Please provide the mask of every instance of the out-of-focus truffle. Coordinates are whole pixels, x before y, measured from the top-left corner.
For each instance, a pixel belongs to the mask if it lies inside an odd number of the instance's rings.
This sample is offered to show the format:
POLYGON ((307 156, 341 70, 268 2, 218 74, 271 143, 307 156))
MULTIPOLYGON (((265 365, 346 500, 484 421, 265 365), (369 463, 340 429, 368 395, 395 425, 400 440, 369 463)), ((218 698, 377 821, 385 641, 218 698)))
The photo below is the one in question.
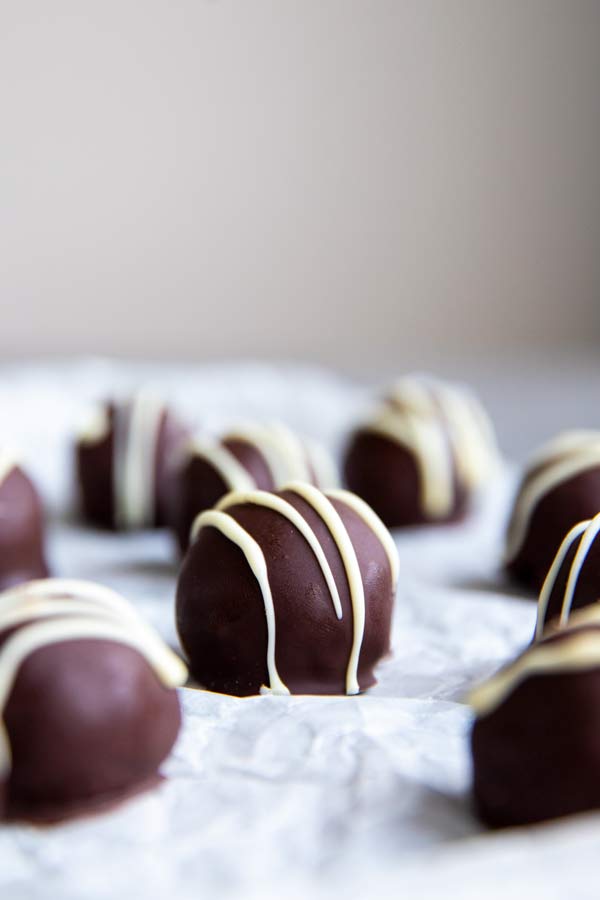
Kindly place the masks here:
POLYGON ((168 524, 174 488, 174 475, 178 454, 188 434, 159 397, 147 389, 138 393, 125 403, 110 402, 96 410, 94 416, 78 436, 76 444, 76 465, 83 519, 91 524, 108 529, 137 529, 159 527, 168 524))
POLYGON ((458 520, 465 515, 476 492, 490 479, 499 459, 494 433, 489 419, 478 400, 466 389, 426 377, 407 377, 398 381, 376 410, 352 435, 345 455, 344 476, 349 488, 367 501, 389 527, 442 523, 458 520))
POLYGON ((4 796, 0 817, 49 822, 92 811, 116 802, 157 782, 159 766, 171 750, 180 726, 179 702, 174 687, 186 680, 185 666, 117 593, 87 582, 50 579, 31 582, 0 594, 0 794, 4 796))
POLYGON ((192 523, 199 513, 213 506, 230 490, 246 491, 256 489, 275 491, 291 480, 306 481, 322 489, 335 487, 338 481, 333 460, 321 445, 300 437, 283 425, 255 425, 242 426, 225 434, 218 440, 196 438, 188 442, 178 474, 174 506, 173 525, 181 550, 185 551, 189 543, 192 523))
POLYGON ((485 823, 493 827, 524 825, 600 807, 600 607, 594 606, 573 613, 568 627, 533 644, 515 661, 472 692, 470 700, 476 714, 471 738, 474 778, 474 793, 478 814, 485 823))
POLYGON ((533 456, 528 465, 517 494, 508 530, 505 557, 508 572, 515 581, 532 590, 539 591, 566 534, 579 523, 593 518, 600 510, 600 432, 592 431, 563 432, 533 456))
POLYGON ((44 529, 42 505, 38 494, 32 482, 15 459, 9 455, 0 453, 0 590, 21 582, 49 575, 44 552, 44 529))

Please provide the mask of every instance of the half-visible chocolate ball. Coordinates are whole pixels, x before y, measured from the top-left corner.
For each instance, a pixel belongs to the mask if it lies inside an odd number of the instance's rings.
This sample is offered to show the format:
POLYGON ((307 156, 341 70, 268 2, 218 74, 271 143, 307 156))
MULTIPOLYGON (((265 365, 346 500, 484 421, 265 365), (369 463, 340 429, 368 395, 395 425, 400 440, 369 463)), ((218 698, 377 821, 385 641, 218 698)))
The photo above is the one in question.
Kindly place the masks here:
POLYGON ((505 559, 508 573, 516 582, 533 591, 540 590, 564 538, 571 529, 580 522, 591 519, 600 511, 600 431, 564 432, 536 453, 528 465, 517 493, 507 534, 505 559))
POLYGON ((173 519, 173 526, 181 551, 185 552, 189 544, 192 524, 199 513, 212 507, 229 491, 259 489, 275 491, 291 480, 305 481, 323 489, 337 486, 337 476, 333 461, 322 447, 297 435, 283 425, 254 425, 241 427, 225 434, 218 440, 194 439, 187 444, 178 473, 173 519))
POLYGON ((482 821, 492 827, 524 825, 600 808, 600 627, 574 625, 556 635, 534 644, 511 665, 475 690, 470 698, 477 716, 473 727, 471 740, 476 808, 482 821))
POLYGON ((5 739, 0 742, 0 783, 4 783, 4 796, 0 817, 46 823, 100 810, 157 783, 160 766, 176 741, 181 719, 176 687, 185 680, 185 667, 118 596, 94 585, 52 579, 21 586, 23 591, 0 594, 0 685, 4 685, 1 712, 5 739))
POLYGON ((194 527, 195 536, 184 559, 177 588, 177 627, 193 675, 204 688, 245 697, 266 690, 276 693, 339 694, 360 692, 375 684, 374 667, 389 652, 391 619, 397 573, 397 552, 387 530, 366 504, 347 491, 322 492, 307 483, 295 482, 276 494, 260 491, 229 494, 216 509, 200 514, 194 527))
POLYGON ((464 518, 476 494, 493 474, 499 458, 492 427, 487 416, 476 399, 466 390, 430 378, 402 378, 374 412, 351 436, 345 455, 344 476, 346 484, 369 504, 389 527, 448 523, 464 518))
POLYGON ((37 491, 32 482, 18 464, 11 459, 0 456, 0 590, 34 578, 45 577, 48 573, 44 550, 44 526, 42 505, 37 491))
POLYGON ((188 432, 161 400, 151 393, 143 391, 124 404, 108 403, 97 411, 92 421, 78 437, 76 444, 76 466, 82 517, 89 523, 102 528, 123 530, 162 527, 168 524, 175 485, 175 471, 179 461, 179 454, 188 436, 188 432))

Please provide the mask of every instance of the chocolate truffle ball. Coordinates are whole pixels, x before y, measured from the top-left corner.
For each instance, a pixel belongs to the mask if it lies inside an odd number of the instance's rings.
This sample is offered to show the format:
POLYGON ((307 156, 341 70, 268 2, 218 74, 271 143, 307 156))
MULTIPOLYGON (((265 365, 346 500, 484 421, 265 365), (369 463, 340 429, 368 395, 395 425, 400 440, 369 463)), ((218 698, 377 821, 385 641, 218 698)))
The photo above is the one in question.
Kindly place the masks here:
POLYGON ((540 590, 561 543, 571 528, 585 520, 592 519, 600 510, 600 431, 564 432, 541 449, 530 461, 519 487, 508 529, 505 558, 507 570, 511 577, 523 586, 535 591, 540 590))
POLYGON ((48 579, 29 583, 0 594, 0 781, 0 817, 49 822, 100 809, 157 783, 159 767, 172 748, 180 726, 179 701, 174 688, 186 679, 186 667, 118 594, 90 583, 48 579))
POLYGON ((229 432, 217 440, 197 438, 190 441, 186 448, 178 475, 173 525, 181 550, 185 551, 189 543, 192 524, 199 513, 214 506, 230 490, 246 491, 256 489, 275 491, 291 480, 306 481, 322 489, 336 487, 337 478, 333 461, 322 446, 299 437, 282 424, 245 426, 229 432))
POLYGON ((600 598, 600 514, 593 519, 578 523, 568 533, 562 542, 546 577, 539 596, 535 638, 539 639, 550 624, 562 625, 568 621, 572 611, 597 603, 600 598))
POLYGON ((452 522, 463 518, 476 493, 492 475, 498 464, 499 457, 491 423, 478 401, 468 390, 425 377, 407 377, 399 381, 369 418, 358 428, 351 438, 345 455, 344 476, 348 487, 368 502, 388 527, 395 527, 452 522))
POLYGON ((161 527, 168 523, 178 454, 187 438, 187 431, 176 419, 160 398, 148 391, 142 391, 125 403, 108 403, 97 410, 87 426, 79 435, 76 445, 76 468, 80 492, 81 510, 84 520, 98 527, 119 530, 161 527))
POLYGON ((474 777, 474 795, 478 813, 483 822, 492 827, 524 825, 593 809, 600 808, 600 619, 593 625, 577 619, 596 607, 589 607, 573 614, 569 627, 532 645, 513 663, 476 689, 469 698, 476 713, 471 739, 474 777))
POLYGON ((213 509, 200 514, 194 525, 192 542, 183 561, 177 589, 177 627, 194 676, 202 686, 215 691, 242 696, 260 693, 355 694, 375 684, 374 667, 390 650, 390 625, 398 565, 395 545, 385 527, 369 507, 349 492, 337 490, 324 492, 304 482, 292 482, 276 494, 264 491, 232 492, 213 509))
POLYGON ((33 484, 17 462, 12 457, 0 453, 0 590, 30 579, 45 577, 48 573, 44 552, 44 531, 42 506, 37 492, 33 484))

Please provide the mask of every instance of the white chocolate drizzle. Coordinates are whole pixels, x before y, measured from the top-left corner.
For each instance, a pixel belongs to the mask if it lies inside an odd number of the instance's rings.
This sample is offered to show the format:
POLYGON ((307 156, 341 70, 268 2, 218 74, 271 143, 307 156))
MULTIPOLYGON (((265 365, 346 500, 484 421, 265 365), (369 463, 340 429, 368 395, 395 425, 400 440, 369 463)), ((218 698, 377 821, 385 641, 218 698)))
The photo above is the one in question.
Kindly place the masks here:
MULTIPOLYGON (((226 510, 235 505, 251 504, 268 508, 288 519, 306 540, 316 557, 327 584, 337 618, 342 619, 342 607, 334 577, 317 536, 304 517, 287 501, 269 492, 253 491, 249 492, 232 492, 222 499, 215 509, 202 513, 196 518, 192 530, 192 542, 196 539, 202 528, 212 526, 238 545, 244 554, 257 580, 262 593, 268 630, 267 665, 270 681, 269 688, 272 693, 290 693, 279 677, 275 664, 276 621, 266 562, 262 549, 254 539, 226 510)), ((347 577, 353 616, 353 639, 346 672, 346 693, 353 694, 359 693, 358 669, 365 625, 365 603, 364 586, 355 550, 347 530, 331 499, 340 499, 357 512, 383 545, 390 567, 391 579, 395 587, 398 571, 397 552, 390 535, 377 517, 367 515, 368 507, 347 491, 324 493, 312 485, 302 481, 294 481, 283 486, 283 490, 294 492, 312 506, 327 527, 338 549, 347 577)))
POLYGON ((98 443, 107 438, 110 432, 110 421, 107 408, 104 406, 96 406, 87 412, 80 427, 77 429, 77 437, 78 443, 86 445, 98 443))
POLYGON ((590 669, 600 667, 600 628, 584 629, 579 626, 593 624, 600 624, 599 610, 594 610, 592 616, 587 611, 594 608, 590 607, 573 614, 568 633, 560 641, 542 641, 534 644, 512 663, 472 690, 468 698, 469 703, 479 717, 488 715, 500 706, 521 683, 531 676, 590 669), (585 612, 586 616, 579 615, 585 612))
POLYGON ((388 558, 394 592, 397 586, 399 577, 399 557, 397 548, 390 532, 381 519, 367 503, 351 491, 340 489, 326 491, 329 499, 336 499, 346 504, 363 520, 380 541, 388 558))
POLYGON ((562 542, 542 587, 538 601, 538 613, 535 637, 537 641, 541 638, 546 624, 546 615, 549 602, 559 574, 569 551, 576 541, 580 542, 570 566, 568 574, 559 617, 559 626, 564 625, 569 619, 578 581, 589 552, 600 531, 600 514, 591 520, 587 520, 576 525, 570 530, 562 542))
POLYGON ((15 457, 6 452, 0 452, 0 485, 4 482, 13 470, 18 467, 18 463, 15 457))
POLYGON ((301 439, 288 428, 280 424, 263 425, 249 424, 237 428, 225 434, 217 441, 198 438, 189 443, 188 454, 206 459, 217 471, 230 490, 248 491, 258 487, 251 475, 224 443, 228 441, 238 441, 254 447, 265 461, 276 491, 289 480, 312 481, 313 477, 321 488, 335 486, 337 482, 333 461, 323 447, 316 443, 301 439))
POLYGON ((155 515, 155 475, 159 430, 165 407, 161 399, 148 390, 139 392, 133 399, 130 406, 118 407, 115 414, 114 469, 115 520, 120 527, 130 529, 148 527, 153 524, 155 515))
POLYGON ((451 511, 454 496, 453 475, 453 461, 442 422, 428 421, 410 412, 403 412, 401 416, 393 407, 385 407, 376 418, 367 425, 367 430, 387 438, 401 445, 413 454, 419 473, 421 492, 421 502, 424 513, 433 519, 442 518, 451 511))
POLYGON ((399 444, 411 452, 414 457, 419 472, 422 510, 430 519, 442 518, 450 513, 454 500, 454 485, 455 469, 460 482, 470 489, 478 488, 498 464, 499 457, 491 422, 475 397, 467 390, 430 378, 406 377, 398 381, 389 396, 362 429, 381 435, 399 444))
POLYGON ((275 694, 289 694, 289 690, 280 678, 276 666, 275 657, 276 627, 273 600, 268 575, 265 557, 259 545, 252 537, 230 514, 217 510, 203 511, 196 519, 192 530, 195 538, 203 527, 213 527, 238 546, 244 555, 258 583, 262 595, 265 611, 268 637, 267 646, 267 667, 269 678, 269 690, 275 694))
POLYGON ((339 482, 334 461, 331 456, 319 442, 305 439, 304 444, 305 452, 309 462, 309 465, 314 475, 314 482, 319 489, 324 490, 335 488, 339 482))
POLYGON ((366 612, 363 580, 355 550, 347 530, 338 512, 325 494, 312 486, 301 482, 291 482, 284 489, 295 493, 307 502, 317 513, 324 522, 333 538, 343 563, 348 583, 353 615, 353 639, 346 674, 346 693, 350 695, 359 693, 358 670, 360 655, 364 634, 366 612))
POLYGON ((534 455, 530 461, 520 490, 516 499, 513 515, 509 527, 504 561, 509 562, 515 558, 525 541, 532 516, 539 502, 549 493, 563 483, 589 469, 600 466, 600 432, 579 431, 560 434, 534 455))
POLYGON ((206 460, 217 472, 224 482, 228 490, 252 490, 255 486, 254 480, 243 466, 229 449, 221 443, 195 437, 188 447, 188 455, 206 460))
POLYGON ((110 590, 88 582, 58 579, 45 579, 22 585, 0 594, 0 633, 16 626, 22 626, 0 646, 0 777, 7 774, 11 766, 10 744, 2 716, 20 666, 32 653, 49 645, 75 640, 109 640, 135 648, 145 659, 165 686, 173 688, 184 684, 187 678, 187 670, 183 662, 164 643, 155 632, 140 619, 134 609, 119 595, 110 590))
POLYGON ((314 532, 300 513, 289 503, 275 494, 265 491, 256 491, 248 492, 233 492, 222 498, 215 508, 220 511, 225 511, 233 505, 243 504, 249 504, 266 507, 280 514, 293 524, 306 540, 316 557, 331 595, 334 608, 338 619, 342 619, 342 608, 336 583, 322 548, 314 532))

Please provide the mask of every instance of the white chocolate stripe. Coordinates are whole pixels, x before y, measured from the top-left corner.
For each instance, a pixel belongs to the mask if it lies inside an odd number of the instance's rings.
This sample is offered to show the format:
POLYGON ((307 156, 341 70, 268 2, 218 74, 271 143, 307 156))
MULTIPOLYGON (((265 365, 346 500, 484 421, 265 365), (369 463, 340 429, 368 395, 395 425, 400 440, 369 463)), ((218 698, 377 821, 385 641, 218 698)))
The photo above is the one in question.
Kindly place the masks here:
POLYGON ((588 626, 600 626, 600 603, 594 603, 587 606, 574 610, 569 617, 568 631, 588 626))
POLYGON ((289 690, 280 678, 277 671, 275 659, 276 626, 273 600, 268 575, 265 557, 259 545, 252 537, 233 517, 226 513, 218 510, 210 510, 201 513, 196 519, 192 530, 193 540, 203 527, 212 527, 219 531, 242 551, 258 583, 262 596, 266 615, 268 639, 267 646, 267 668, 269 676, 269 687, 271 692, 277 694, 289 694, 289 690))
POLYGON ((593 447, 588 447, 576 454, 571 454, 544 468, 537 474, 532 475, 518 496, 508 534, 504 561, 509 562, 514 559, 524 543, 531 517, 537 505, 544 496, 564 482, 589 469, 600 466, 600 445, 593 447))
POLYGON ((291 479, 310 480, 308 464, 302 443, 296 435, 283 425, 247 425, 227 434, 225 439, 238 440, 252 444, 256 447, 265 460, 271 474, 275 487, 278 488, 286 481, 291 479))
POLYGON ((452 449, 457 472, 462 482, 471 489, 477 488, 498 464, 499 456, 493 427, 489 417, 477 399, 468 389, 449 384, 431 377, 407 376, 397 382, 391 392, 389 402, 393 413, 399 422, 413 418, 417 421, 417 428, 433 424, 445 426, 452 449))
POLYGON ((13 456, 8 453, 2 452, 0 455, 0 485, 2 484, 14 469, 18 467, 18 462, 13 456))
POLYGON ((71 598, 82 600, 99 607, 114 610, 123 615, 138 616, 133 607, 119 594, 115 591, 102 585, 77 579, 48 578, 35 580, 21 584, 0 593, 0 616, 6 608, 10 608, 16 604, 22 604, 34 601, 53 600, 71 598))
MULTIPOLYGON (((548 604, 558 576, 568 552, 576 539, 581 536, 590 523, 590 519, 574 526, 568 533, 562 542, 542 586, 539 596, 535 636, 536 641, 541 638, 547 624, 546 619, 548 604)), ((563 619, 563 607, 561 611, 561 622, 563 619)))
POLYGON ((316 511, 327 527, 339 551, 347 576, 353 615, 353 640, 346 673, 346 693, 350 695, 359 693, 358 671, 366 618, 364 586, 355 550, 346 528, 339 514, 326 495, 310 484, 299 482, 292 482, 283 488, 295 493, 307 502, 316 511))
POLYGON ((316 482, 316 486, 322 490, 337 487, 339 481, 333 460, 328 452, 319 443, 308 440, 305 440, 305 452, 316 482))
POLYGON ((564 457, 580 453, 587 448, 600 447, 600 432, 596 430, 588 430, 580 429, 561 432, 534 452, 529 459, 527 467, 528 471, 564 457))
POLYGON ((88 410, 80 426, 77 430, 77 440, 79 444, 87 445, 91 445, 99 443, 107 438, 110 432, 110 420, 106 406, 95 406, 88 410))
MULTIPOLYGON (((293 524, 306 540, 316 557, 323 574, 332 599, 333 605, 338 619, 342 619, 342 609, 338 591, 333 574, 317 537, 304 518, 294 507, 282 498, 269 492, 259 490, 246 493, 233 492, 222 498, 215 508, 220 511, 224 511, 233 505, 242 504, 249 504, 261 506, 273 510, 286 518, 293 524)), ((192 541, 196 535, 192 534, 192 541)))
POLYGON ((441 421, 429 420, 410 412, 400 413, 390 407, 385 409, 372 421, 363 426, 364 430, 380 435, 410 450, 414 455, 420 478, 421 503, 425 513, 433 519, 442 518, 451 512, 454 494, 453 464, 449 438, 441 421))
POLYGON ((560 641, 548 643, 543 642, 535 644, 513 663, 473 690, 468 697, 469 704, 479 716, 487 715, 494 711, 525 679, 531 676, 589 669, 600 667, 600 630, 574 632, 560 641))
POLYGON ((12 607, 0 610, 0 633, 17 625, 23 624, 29 621, 58 617, 80 616, 92 618, 98 620, 105 620, 119 623, 123 621, 123 614, 115 610, 97 608, 88 602, 71 598, 63 600, 55 599, 45 601, 41 599, 14 605, 12 607))
POLYGON ((474 490, 490 472, 497 459, 495 440, 491 423, 480 404, 468 392, 442 385, 438 388, 440 406, 449 429, 452 442, 455 449, 455 460, 458 472, 463 483, 474 490))
POLYGON ((564 624, 569 617, 578 580, 583 566, 590 550, 596 538, 600 532, 600 514, 592 519, 584 533, 581 540, 572 563, 566 587, 562 610, 561 612, 560 623, 564 624))
POLYGON ((142 391, 134 398, 130 408, 118 409, 115 418, 114 470, 115 486, 115 508, 117 524, 125 528, 138 528, 152 525, 155 513, 155 470, 159 428, 164 411, 164 403, 148 391, 142 391))
POLYGON ((94 605, 93 601, 76 597, 61 598, 48 594, 48 598, 32 597, 17 601, 10 605, 5 604, 0 607, 0 632, 21 624, 41 619, 61 617, 72 618, 76 616, 95 620, 99 622, 107 621, 136 632, 140 638, 144 637, 150 647, 162 647, 166 653, 173 655, 171 650, 163 643, 155 631, 143 620, 138 616, 137 612, 124 601, 122 606, 114 605, 94 605))
POLYGON ((114 641, 136 649, 146 660, 166 686, 174 688, 186 682, 187 671, 182 661, 157 638, 150 639, 148 632, 144 629, 131 628, 131 622, 123 623, 102 620, 96 621, 87 616, 66 616, 48 621, 36 622, 21 629, 9 638, 0 650, 0 776, 9 771, 11 763, 10 746, 2 716, 18 671, 23 662, 34 652, 52 644, 85 639, 114 641))
POLYGON ((220 475, 229 490, 237 490, 244 491, 251 490, 257 486, 249 473, 229 449, 222 444, 205 441, 197 438, 190 444, 190 453, 195 457, 200 457, 208 462, 220 475))
POLYGON ((399 559, 397 547, 389 531, 382 521, 368 504, 355 494, 349 491, 341 489, 335 489, 326 491, 327 498, 340 500, 356 512, 376 536, 382 545, 389 562, 393 589, 396 590, 399 576, 399 559))

